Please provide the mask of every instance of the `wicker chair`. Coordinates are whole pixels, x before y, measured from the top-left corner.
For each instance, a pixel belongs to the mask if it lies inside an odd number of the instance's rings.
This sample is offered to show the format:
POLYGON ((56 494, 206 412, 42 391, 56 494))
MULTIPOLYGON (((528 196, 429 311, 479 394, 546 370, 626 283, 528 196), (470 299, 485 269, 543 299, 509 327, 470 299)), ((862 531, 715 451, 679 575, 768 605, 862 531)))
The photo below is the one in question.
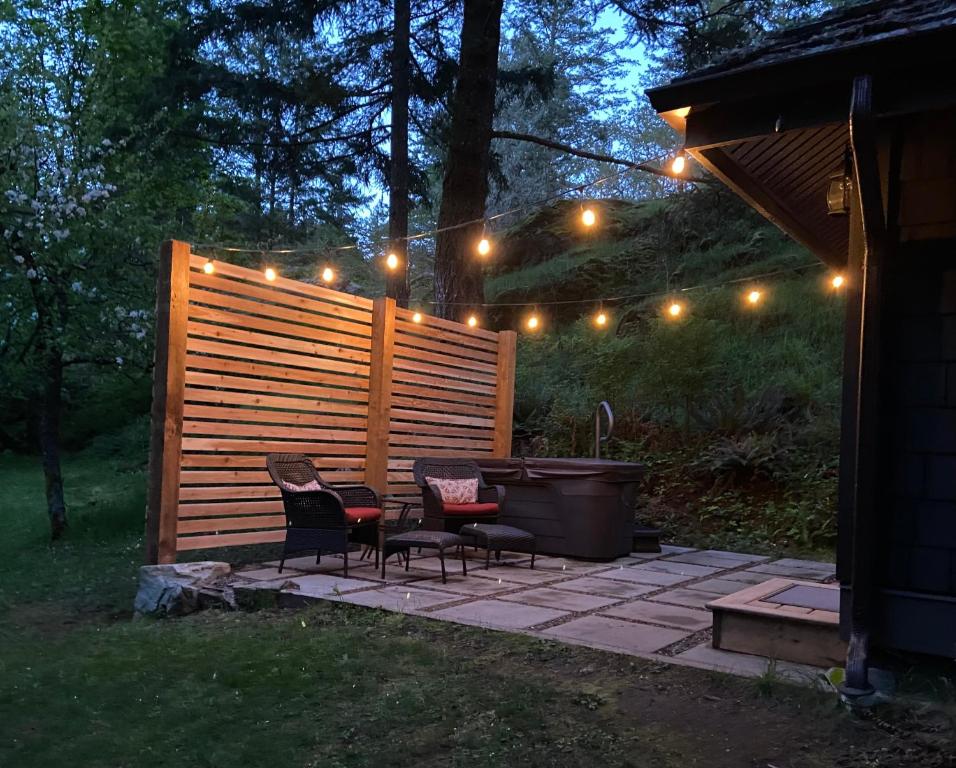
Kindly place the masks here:
POLYGON ((451 459, 423 458, 415 461, 413 471, 415 482, 421 488, 424 514, 423 528, 458 533, 463 525, 478 523, 495 523, 504 504, 505 492, 503 486, 490 486, 485 484, 476 462, 466 459, 451 459), (427 483, 427 478, 454 479, 478 479, 478 501, 473 504, 444 504, 438 493, 427 483))
POLYGON ((286 535, 282 557, 278 571, 282 571, 286 557, 291 553, 317 549, 316 563, 320 563, 322 551, 344 554, 344 574, 348 576, 348 555, 350 542, 364 544, 375 549, 377 567, 378 561, 378 522, 381 515, 381 505, 378 494, 371 488, 361 485, 338 485, 334 487, 323 481, 311 461, 303 454, 269 454, 266 461, 269 474, 281 491, 286 519, 286 535), (317 490, 302 490, 298 487, 315 481, 322 487, 317 490))

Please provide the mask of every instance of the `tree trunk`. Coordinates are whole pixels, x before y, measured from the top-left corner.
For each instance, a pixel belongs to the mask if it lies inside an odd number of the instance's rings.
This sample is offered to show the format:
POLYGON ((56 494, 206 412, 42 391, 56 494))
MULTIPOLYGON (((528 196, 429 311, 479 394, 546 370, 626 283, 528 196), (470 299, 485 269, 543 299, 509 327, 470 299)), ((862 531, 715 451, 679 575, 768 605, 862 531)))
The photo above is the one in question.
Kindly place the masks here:
POLYGON ((407 307, 409 298, 408 229, 409 204, 408 199, 409 172, 408 165, 408 113, 410 82, 410 0, 394 0, 393 43, 391 65, 392 88, 391 105, 389 209, 389 237, 391 250, 399 257, 399 268, 388 274, 386 280, 386 295, 395 299, 399 307, 407 307))
MULTIPOLYGON (((452 121, 438 224, 439 230, 484 217, 488 185, 489 160, 496 87, 502 6, 503 0, 465 0, 459 71, 452 107, 452 121)), ((436 313, 442 317, 460 319, 473 307, 484 302, 482 267, 474 249, 483 229, 480 222, 442 232, 437 235, 435 262, 435 287, 436 313)))
POLYGON ((62 402, 62 391, 63 373, 62 356, 56 345, 42 349, 43 383, 40 398, 39 439, 44 475, 48 511, 51 527, 51 539, 56 540, 62 535, 67 523, 63 484, 60 459, 60 418, 62 402))

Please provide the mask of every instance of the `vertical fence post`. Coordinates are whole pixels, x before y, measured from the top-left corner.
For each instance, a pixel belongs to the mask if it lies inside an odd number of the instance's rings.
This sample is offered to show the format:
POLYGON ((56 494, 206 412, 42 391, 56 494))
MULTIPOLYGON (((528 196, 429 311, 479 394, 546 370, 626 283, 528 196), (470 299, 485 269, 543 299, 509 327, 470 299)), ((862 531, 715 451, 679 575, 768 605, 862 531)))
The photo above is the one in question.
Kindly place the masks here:
POLYGON ((373 301, 367 438, 365 483, 380 493, 387 491, 392 373, 395 330, 396 302, 390 298, 380 298, 373 301))
POLYGON ((156 325, 151 422, 146 529, 146 561, 151 564, 175 562, 176 545, 185 380, 185 365, 188 309, 190 248, 187 243, 166 240, 161 247, 157 282, 156 325))
POLYGON ((497 458, 507 458, 511 456, 514 397, 517 334, 513 331, 501 331, 498 336, 494 442, 493 441, 493 456, 497 458))

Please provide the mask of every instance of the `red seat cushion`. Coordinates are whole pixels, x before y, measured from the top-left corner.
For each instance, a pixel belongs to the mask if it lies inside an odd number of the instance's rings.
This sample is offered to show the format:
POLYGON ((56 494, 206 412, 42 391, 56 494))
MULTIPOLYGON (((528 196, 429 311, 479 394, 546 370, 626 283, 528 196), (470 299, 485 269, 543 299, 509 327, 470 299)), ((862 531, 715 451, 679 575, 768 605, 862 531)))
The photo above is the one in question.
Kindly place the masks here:
POLYGON ((367 522, 377 520, 381 517, 381 510, 373 507, 352 507, 344 509, 347 524, 356 524, 360 522, 367 522))
POLYGON ((472 503, 470 504, 443 504, 443 512, 450 515, 479 515, 488 514, 490 515, 498 513, 498 503, 472 503))

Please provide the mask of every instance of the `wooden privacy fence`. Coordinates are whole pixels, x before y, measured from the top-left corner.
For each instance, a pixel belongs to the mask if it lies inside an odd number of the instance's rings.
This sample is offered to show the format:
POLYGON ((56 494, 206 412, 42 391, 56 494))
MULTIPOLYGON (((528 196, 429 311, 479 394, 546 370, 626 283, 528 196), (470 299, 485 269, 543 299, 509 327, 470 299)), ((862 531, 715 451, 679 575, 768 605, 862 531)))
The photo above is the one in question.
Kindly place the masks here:
POLYGON ((290 279, 267 280, 263 272, 216 261, 210 274, 203 269, 208 259, 192 254, 188 244, 170 240, 162 246, 157 299, 157 325, 147 519, 147 561, 172 562, 178 551, 283 541, 284 518, 280 496, 265 470, 265 455, 271 452, 301 452, 311 457, 327 481, 333 484, 363 482, 392 495, 416 496, 410 465, 419 456, 510 456, 516 338, 513 332, 497 333, 427 316, 417 323, 390 299, 371 300, 290 279))

